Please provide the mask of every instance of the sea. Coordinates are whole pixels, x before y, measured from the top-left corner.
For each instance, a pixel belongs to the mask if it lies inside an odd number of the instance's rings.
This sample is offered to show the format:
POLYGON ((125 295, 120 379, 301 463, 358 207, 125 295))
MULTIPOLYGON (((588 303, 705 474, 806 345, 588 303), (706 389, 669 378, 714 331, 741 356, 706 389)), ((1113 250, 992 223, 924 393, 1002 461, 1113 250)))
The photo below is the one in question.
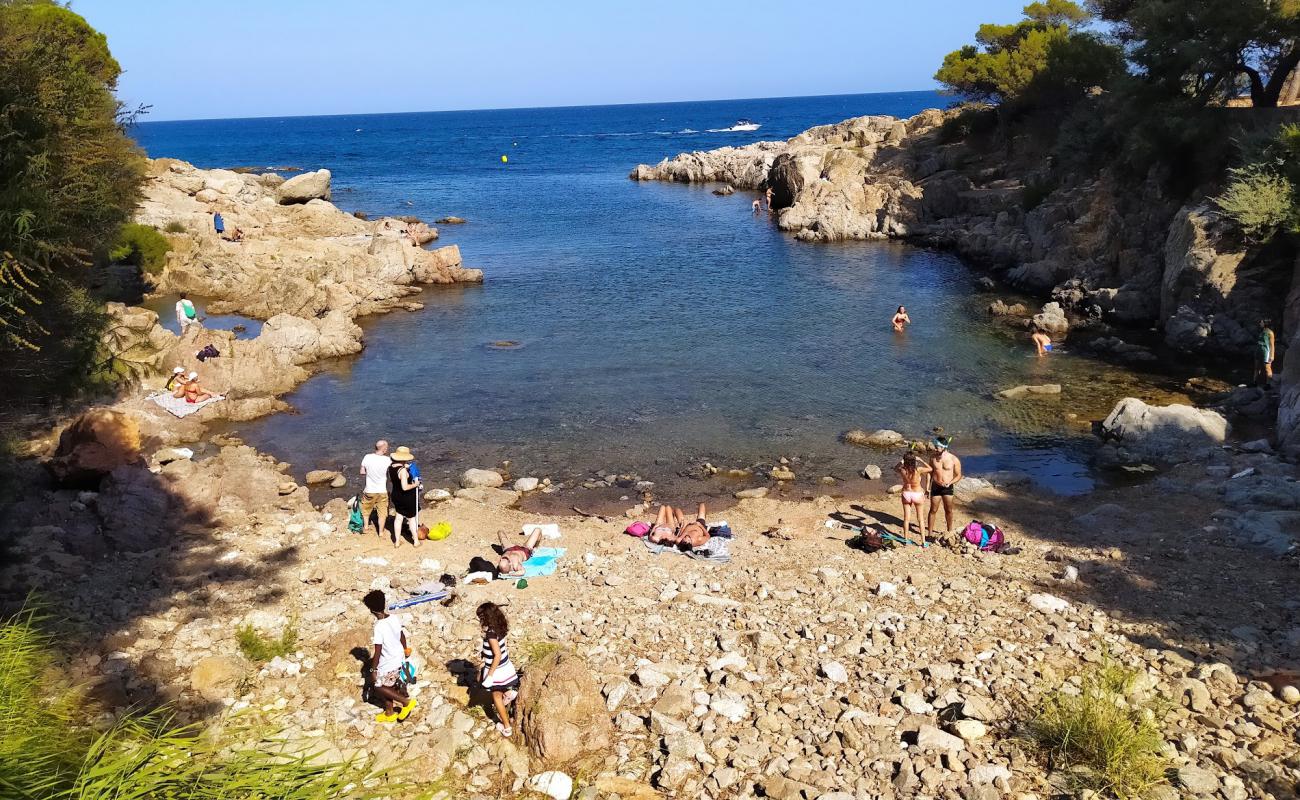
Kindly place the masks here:
POLYGON ((578 107, 153 122, 137 123, 132 134, 151 156, 180 158, 206 168, 331 169, 335 205, 370 215, 459 216, 463 225, 442 225, 436 246, 459 244, 467 266, 484 269, 482 286, 430 288, 419 298, 426 308, 364 319, 365 352, 330 364, 286 398, 296 411, 238 425, 239 436, 304 470, 334 467, 348 470, 382 437, 415 450, 428 484, 452 484, 463 468, 506 465, 511 475, 536 475, 571 487, 611 473, 649 480, 688 503, 696 496, 722 496, 763 479, 710 477, 706 462, 726 473, 788 460, 800 479, 790 489, 861 486, 860 470, 871 462, 888 468, 897 457, 844 444, 846 430, 890 428, 915 437, 942 426, 971 473, 1007 470, 1025 473, 1043 490, 1068 494, 1092 490, 1099 477, 1087 465, 1095 442, 1087 425, 1119 397, 1161 386, 1164 379, 1107 366, 1065 349, 1045 359, 1036 357, 1024 332, 993 323, 985 309, 996 296, 977 287, 978 273, 953 254, 894 242, 802 243, 779 231, 768 214, 751 212, 752 191, 715 197, 714 186, 633 182, 632 168, 683 152, 788 138, 810 127, 862 115, 908 116, 950 101, 934 92, 898 93, 578 107), (997 400, 996 390, 1025 383, 1061 383, 1063 395, 1018 401, 997 400), (897 306, 905 305, 914 323, 901 335, 890 328, 897 306), (758 130, 735 130, 741 119, 759 124, 758 130))

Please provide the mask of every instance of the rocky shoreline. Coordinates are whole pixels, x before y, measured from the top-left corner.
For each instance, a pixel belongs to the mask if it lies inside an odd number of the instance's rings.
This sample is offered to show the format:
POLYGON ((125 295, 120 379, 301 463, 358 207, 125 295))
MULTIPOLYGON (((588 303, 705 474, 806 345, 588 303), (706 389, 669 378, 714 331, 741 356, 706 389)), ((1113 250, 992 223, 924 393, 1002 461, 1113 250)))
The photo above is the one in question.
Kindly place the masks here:
MULTIPOLYGON (((358 316, 406 308, 418 284, 482 280, 451 247, 428 252, 404 241, 405 223, 358 220, 329 205, 318 173, 289 203, 278 180, 158 160, 140 219, 160 227, 183 226, 159 288, 187 291, 267 322, 255 340, 209 329, 177 338, 144 309, 112 307, 118 323, 107 342, 134 383, 129 397, 35 443, 54 468, 34 460, 22 465, 29 490, 5 515, 11 559, 0 569, 0 600, 16 606, 33 590, 44 593, 72 636, 64 668, 110 711, 163 701, 211 725, 250 712, 282 729, 284 739, 330 756, 414 766, 412 777, 442 798, 524 796, 531 781, 551 768, 581 777, 581 798, 736 797, 837 800, 852 797, 1047 798, 1061 794, 1062 780, 1019 735, 1032 704, 1107 658, 1136 671, 1128 700, 1169 699, 1161 724, 1172 777, 1152 797, 1287 798, 1299 784, 1300 606, 1294 595, 1300 525, 1300 473, 1263 442, 1226 445, 1227 420, 1213 411, 1124 400, 1100 426, 1110 461, 1160 470, 1143 484, 1076 498, 1037 496, 1010 475, 971 478, 959 495, 958 520, 996 520, 1019 550, 1013 556, 938 545, 863 553, 833 521, 896 526, 897 501, 877 471, 807 502, 789 502, 750 493, 724 512, 737 536, 728 565, 652 553, 620 530, 649 513, 644 488, 625 475, 640 501, 613 518, 520 512, 500 473, 473 469, 453 491, 430 491, 424 519, 449 522, 453 536, 415 548, 348 534, 342 499, 318 507, 285 465, 193 420, 174 420, 141 394, 210 341, 223 355, 199 366, 206 385, 229 396, 211 416, 235 421, 273 412, 318 359, 360 351, 358 316), (567 552, 554 576, 463 588, 457 603, 417 605, 405 617, 421 667, 418 712, 408 724, 385 728, 360 698, 361 664, 353 651, 368 645, 370 621, 359 599, 371 587, 399 597, 490 552, 489 545, 535 522, 557 522, 567 552), (483 598, 507 605, 514 653, 526 666, 521 733, 501 741, 468 687, 480 639, 473 608, 483 598), (245 626, 271 639, 295 631, 292 650, 261 663, 241 652, 236 631, 245 626), (207 209, 218 207, 246 241, 226 242, 212 234, 207 209)), ((897 454, 902 436, 850 431, 867 446, 897 454)), ((909 136, 907 126, 872 124, 883 138, 909 136)))

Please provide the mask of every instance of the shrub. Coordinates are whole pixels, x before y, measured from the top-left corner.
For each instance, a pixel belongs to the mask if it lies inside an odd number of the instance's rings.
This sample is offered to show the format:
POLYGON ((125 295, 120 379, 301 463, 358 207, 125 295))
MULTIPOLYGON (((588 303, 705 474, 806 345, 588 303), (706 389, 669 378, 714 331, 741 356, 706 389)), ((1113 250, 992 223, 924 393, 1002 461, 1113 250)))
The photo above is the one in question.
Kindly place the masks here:
POLYGON ((237 629, 236 638, 240 650, 249 659, 256 662, 269 661, 276 657, 284 657, 296 651, 298 637, 295 623, 290 622, 277 638, 259 633, 252 625, 244 625, 237 629))
POLYGON ((1256 165, 1230 170, 1231 180, 1225 191, 1213 200, 1220 210, 1239 227, 1246 238, 1254 242, 1265 242, 1280 231, 1292 225, 1295 217, 1295 187, 1287 178, 1256 165))
POLYGON ((187 230, 186 226, 178 220, 173 220, 165 225, 164 232, 176 234, 185 233, 187 230))
POLYGON ((1038 207, 1059 185, 1059 181, 1051 176, 1042 176, 1027 180, 1023 187, 1021 199, 1023 209, 1028 212, 1038 207))
POLYGON ((561 649, 561 645, 552 642, 532 641, 526 641, 518 648, 523 656, 520 663, 524 668, 538 663, 547 657, 561 649))
POLYGON ((1137 673, 1116 664, 1108 662, 1083 673, 1077 687, 1071 684, 1048 694, 1040 702, 1029 725, 1029 734, 1046 756, 1052 769, 1067 771, 1078 784, 1078 789, 1088 789, 1128 800, 1145 797, 1150 789, 1164 781, 1166 763, 1161 754, 1164 741, 1158 720, 1160 716, 1150 703, 1134 699, 1129 693, 1137 673))
POLYGON ((295 749, 265 729, 236 718, 229 723, 222 738, 202 733, 196 726, 176 727, 163 715, 128 714, 107 730, 98 733, 73 715, 94 716, 79 693, 49 681, 58 672, 52 659, 53 642, 39 630, 40 619, 29 611, 0 622, 0 796, 49 800, 94 800, 98 798, 169 798, 173 800, 202 800, 217 797, 269 800, 314 800, 318 798, 399 796, 403 793, 361 762, 328 762, 317 753, 295 749))
POLYGON ((171 248, 167 239, 154 227, 128 222, 120 231, 109 253, 110 260, 116 263, 134 264, 148 274, 159 274, 164 268, 167 254, 171 248))

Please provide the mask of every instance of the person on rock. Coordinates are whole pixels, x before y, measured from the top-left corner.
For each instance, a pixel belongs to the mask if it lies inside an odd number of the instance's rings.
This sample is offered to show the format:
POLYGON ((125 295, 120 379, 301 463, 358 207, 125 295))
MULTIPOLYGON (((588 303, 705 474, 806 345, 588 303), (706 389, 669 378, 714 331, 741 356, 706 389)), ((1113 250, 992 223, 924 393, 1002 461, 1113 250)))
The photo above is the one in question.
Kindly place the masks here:
POLYGON ((403 536, 403 526, 409 522, 413 545, 419 546, 418 500, 419 481, 410 468, 415 457, 408 447, 400 446, 393 452, 387 474, 392 486, 390 501, 394 516, 394 547, 399 546, 403 536))
POLYGON ((196 309, 192 302, 187 297, 185 293, 181 293, 178 300, 175 305, 175 312, 180 334, 183 338, 190 327, 199 325, 196 309))
POLYGON ((1053 350, 1053 344, 1051 339, 1046 332, 1036 326, 1031 326, 1031 340, 1035 346, 1037 355, 1043 356, 1053 350))
POLYGON ((183 392, 186 402, 192 404, 198 403, 215 397, 212 393, 203 389, 199 381, 197 372, 192 371, 187 374, 183 392))
POLYGON ((893 328, 895 332, 903 332, 906 325, 912 324, 910 318, 904 306, 900 305, 892 319, 893 328))
POLYGON ((927 520, 923 517, 922 508, 927 493, 925 485, 932 471, 931 467, 921 462, 914 452, 908 452, 894 469, 900 476, 903 482, 901 495, 902 509, 902 523, 901 534, 906 539, 910 530, 909 521, 914 514, 916 521, 916 525, 921 533, 921 544, 925 542, 928 532, 926 525, 927 520))
POLYGON ((187 379, 184 368, 180 366, 176 366, 165 385, 165 389, 172 392, 173 397, 179 399, 184 397, 184 389, 187 379))
POLYGON ((940 504, 943 507, 946 525, 945 538, 953 536, 953 507, 955 486, 963 477, 961 460, 950 451, 952 436, 936 435, 932 441, 932 446, 938 453, 930 460, 931 474, 930 503, 928 517, 928 529, 933 533, 940 504))
POLYGON ((368 525, 372 514, 376 517, 376 533, 382 540, 389 513, 389 497, 387 483, 389 468, 392 462, 388 454, 389 446, 387 440, 378 440, 375 446, 374 452, 365 456, 362 460, 359 472, 365 479, 365 484, 360 501, 360 508, 364 521, 363 525, 368 525))
POLYGON ((220 238, 225 238, 225 229, 224 218, 220 212, 215 210, 211 212, 213 219, 212 219, 214 230, 220 238))
POLYGON ((410 698, 400 677, 401 666, 411 653, 400 616, 387 613, 386 597, 381 590, 371 590, 362 600, 375 619, 372 638, 373 650, 368 681, 373 694, 383 700, 383 710, 375 718, 376 722, 386 724, 405 720, 418 703, 410 698))
POLYGON ((509 628, 508 622, 502 609, 496 603, 484 602, 475 611, 482 630, 482 641, 480 651, 483 662, 480 678, 481 686, 490 692, 498 718, 497 729, 502 736, 508 738, 513 735, 510 712, 507 707, 516 699, 519 676, 510 659, 506 638, 509 628))
POLYGON ((1267 389, 1273 378, 1273 363, 1276 350, 1275 334, 1271 328, 1270 320, 1262 318, 1259 322, 1260 331, 1257 341, 1257 383, 1267 389))
POLYGON ((533 555, 540 542, 542 533, 540 528, 535 528, 528 536, 523 545, 515 545, 504 549, 496 565, 496 570, 498 578, 508 578, 525 577, 524 563, 533 555))
POLYGON ((706 518, 707 509, 705 503, 699 503, 696 517, 688 519, 683 510, 666 505, 661 505, 655 523, 647 537, 652 543, 673 545, 693 549, 703 547, 710 539, 706 518))

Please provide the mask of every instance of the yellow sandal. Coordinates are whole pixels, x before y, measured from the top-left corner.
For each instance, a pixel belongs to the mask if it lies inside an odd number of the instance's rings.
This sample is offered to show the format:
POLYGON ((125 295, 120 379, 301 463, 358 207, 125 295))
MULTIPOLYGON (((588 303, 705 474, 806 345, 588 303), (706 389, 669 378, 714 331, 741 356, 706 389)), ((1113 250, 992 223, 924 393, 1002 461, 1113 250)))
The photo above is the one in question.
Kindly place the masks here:
POLYGON ((403 721, 407 718, 417 705, 417 701, 412 697, 407 704, 403 706, 399 712, 398 711, 395 718, 399 721, 403 721))

